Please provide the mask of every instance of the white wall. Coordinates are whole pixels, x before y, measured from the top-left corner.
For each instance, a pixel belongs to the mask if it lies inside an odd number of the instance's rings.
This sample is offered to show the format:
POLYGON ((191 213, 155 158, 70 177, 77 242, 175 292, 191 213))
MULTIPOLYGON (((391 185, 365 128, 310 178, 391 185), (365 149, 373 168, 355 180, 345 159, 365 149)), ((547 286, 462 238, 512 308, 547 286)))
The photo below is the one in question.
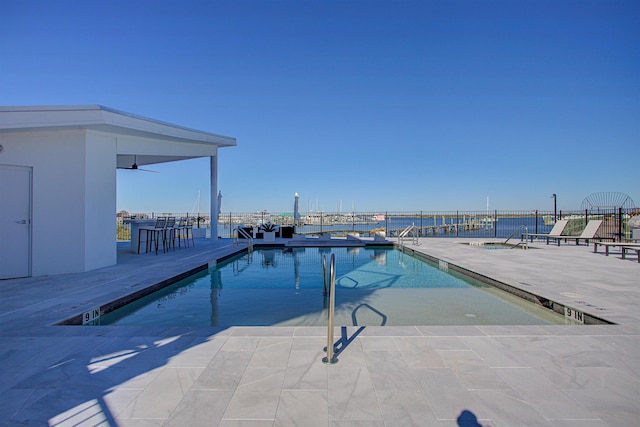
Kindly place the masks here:
POLYGON ((115 244, 115 143, 100 135, 91 135, 92 144, 86 145, 87 130, 58 130, 54 131, 28 131, 4 133, 0 134, 0 142, 4 148, 0 154, 0 164, 31 166, 33 170, 32 223, 32 275, 37 276, 88 271, 95 268, 115 264, 117 255, 115 244))
POLYGON ((117 263, 116 232, 116 202, 117 198, 116 157, 116 141, 114 135, 100 132, 87 131, 87 142, 85 154, 86 167, 85 174, 84 213, 85 221, 84 227, 85 237, 85 269, 89 270, 117 263))

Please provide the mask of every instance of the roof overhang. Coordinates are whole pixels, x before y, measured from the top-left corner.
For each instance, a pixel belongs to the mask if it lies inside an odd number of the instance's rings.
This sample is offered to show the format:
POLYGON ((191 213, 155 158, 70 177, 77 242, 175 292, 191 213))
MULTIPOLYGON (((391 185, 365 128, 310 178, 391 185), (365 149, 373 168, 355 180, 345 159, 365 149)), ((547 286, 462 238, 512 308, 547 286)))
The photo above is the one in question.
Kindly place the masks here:
POLYGON ((233 138, 197 130, 124 112, 98 105, 86 105, 82 106, 36 106, 0 107, 0 132, 77 129, 83 129, 104 132, 125 137, 142 138, 160 143, 157 148, 164 142, 172 143, 171 153, 161 150, 157 152, 147 144, 142 151, 138 151, 133 144, 123 144, 117 148, 118 158, 118 167, 130 166, 133 155, 138 155, 137 163, 141 165, 195 158, 215 154, 218 147, 235 146, 237 141, 233 138), (185 149, 183 153, 179 148, 182 143, 185 149))

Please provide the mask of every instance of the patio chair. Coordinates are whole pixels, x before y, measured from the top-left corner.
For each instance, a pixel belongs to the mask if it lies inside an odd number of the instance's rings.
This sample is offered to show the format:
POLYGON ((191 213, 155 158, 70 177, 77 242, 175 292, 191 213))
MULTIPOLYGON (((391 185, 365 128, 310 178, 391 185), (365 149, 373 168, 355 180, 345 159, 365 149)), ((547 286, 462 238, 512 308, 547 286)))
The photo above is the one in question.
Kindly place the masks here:
POLYGON ((145 248, 145 252, 149 252, 153 246, 151 246, 155 241, 155 251, 157 256, 158 250, 158 242, 159 238, 164 236, 164 232, 167 221, 167 217, 157 217, 155 225, 153 227, 147 226, 143 226, 139 228, 138 242, 138 246, 137 251, 139 255, 140 251, 141 236, 144 231, 146 233, 145 248))
MULTIPOLYGON (((563 235, 554 237, 549 237, 556 240, 559 247, 561 239, 566 242, 569 240, 575 240, 577 246, 580 240, 584 240, 588 245, 590 240, 597 239, 603 239, 595 236, 603 222, 602 220, 590 220, 582 232, 579 236, 567 236, 563 235)), ((548 245, 548 239, 547 242, 548 245)))
MULTIPOLYGON (((569 221, 570 220, 557 220, 552 229, 547 233, 529 233, 528 235, 533 243, 533 237, 542 237, 546 238, 546 243, 548 244, 550 238, 561 236, 563 232, 569 221)), ((521 235, 521 241, 524 239, 524 235, 521 235)))
POLYGON ((186 217, 181 219, 181 227, 180 234, 185 243, 185 247, 189 247, 189 240, 195 247, 195 242, 193 234, 193 230, 194 218, 190 217, 186 217))
POLYGON ((625 259, 626 252, 628 251, 632 252, 635 251, 636 253, 638 263, 640 263, 640 244, 635 243, 637 244, 626 244, 621 247, 622 253, 622 259, 625 259))
POLYGON ((163 235, 163 252, 166 252, 172 244, 175 251, 176 228, 176 217, 168 217, 164 230, 163 235))
POLYGON ((617 247, 621 248, 621 250, 624 260, 625 249, 631 251, 636 250, 634 249, 640 250, 640 243, 620 242, 605 242, 599 241, 594 243, 594 253, 598 253, 598 247, 600 246, 604 247, 605 251, 605 255, 608 256, 610 247, 617 247))
POLYGON ((175 231, 175 236, 177 239, 179 248, 183 247, 182 246, 182 242, 184 240, 185 248, 189 247, 189 239, 195 245, 192 232, 193 226, 193 219, 186 217, 182 217, 176 222, 175 231))
MULTIPOLYGON (((182 217, 178 219, 177 218, 174 226, 175 238, 178 242, 178 247, 181 248, 181 242, 183 238, 183 233, 184 227, 186 224, 186 217, 182 217)), ((186 247, 186 242, 185 245, 186 247)))

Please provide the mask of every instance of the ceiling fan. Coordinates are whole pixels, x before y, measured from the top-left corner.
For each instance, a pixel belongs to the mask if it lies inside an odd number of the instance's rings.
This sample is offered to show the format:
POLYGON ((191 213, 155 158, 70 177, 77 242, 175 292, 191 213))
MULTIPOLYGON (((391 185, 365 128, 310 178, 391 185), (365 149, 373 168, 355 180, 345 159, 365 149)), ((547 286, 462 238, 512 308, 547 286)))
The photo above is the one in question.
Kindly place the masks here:
POLYGON ((138 156, 134 155, 134 160, 133 164, 129 167, 118 167, 118 169, 135 170, 150 172, 159 173, 158 171, 151 170, 139 168, 138 164, 137 163, 137 157, 138 156))

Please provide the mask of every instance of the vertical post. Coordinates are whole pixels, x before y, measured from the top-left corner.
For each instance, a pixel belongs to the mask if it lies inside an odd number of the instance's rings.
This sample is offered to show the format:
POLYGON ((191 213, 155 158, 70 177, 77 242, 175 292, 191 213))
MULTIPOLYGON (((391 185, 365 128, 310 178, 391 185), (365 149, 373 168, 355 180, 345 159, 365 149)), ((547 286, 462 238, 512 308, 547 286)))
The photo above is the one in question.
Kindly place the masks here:
POLYGON ((585 215, 584 226, 585 224, 585 227, 588 222, 588 209, 585 209, 585 215))
POLYGON ((494 219, 493 223, 494 233, 494 238, 497 237, 497 210, 494 210, 494 219))
POLYGON ((420 230, 418 234, 418 235, 422 235, 423 231, 423 213, 424 212, 420 211, 420 230))
POLYGON ((388 211, 385 211, 385 237, 389 236, 388 231, 388 211))
POLYGON ((212 241, 218 239, 218 223, 219 209, 218 202, 219 204, 218 193, 218 155, 216 150, 215 156, 210 156, 210 238, 212 241))
POLYGON ((459 211, 456 211, 456 237, 459 237, 459 211))
POLYGON ((332 253, 330 258, 329 277, 329 299, 328 322, 327 345, 327 356, 323 359, 323 363, 328 364, 333 364, 338 361, 334 354, 334 321, 335 299, 335 254, 332 253))
POLYGON ((554 225, 557 220, 557 196, 554 192, 552 195, 552 197, 554 200, 554 225))
POLYGON ((618 210, 618 231, 619 241, 621 242, 623 241, 623 237, 622 230, 623 230, 622 223, 623 218, 622 213, 622 207, 619 207, 618 210))
POLYGON ((535 217, 535 232, 537 235, 538 231, 538 211, 536 210, 534 211, 535 217))

